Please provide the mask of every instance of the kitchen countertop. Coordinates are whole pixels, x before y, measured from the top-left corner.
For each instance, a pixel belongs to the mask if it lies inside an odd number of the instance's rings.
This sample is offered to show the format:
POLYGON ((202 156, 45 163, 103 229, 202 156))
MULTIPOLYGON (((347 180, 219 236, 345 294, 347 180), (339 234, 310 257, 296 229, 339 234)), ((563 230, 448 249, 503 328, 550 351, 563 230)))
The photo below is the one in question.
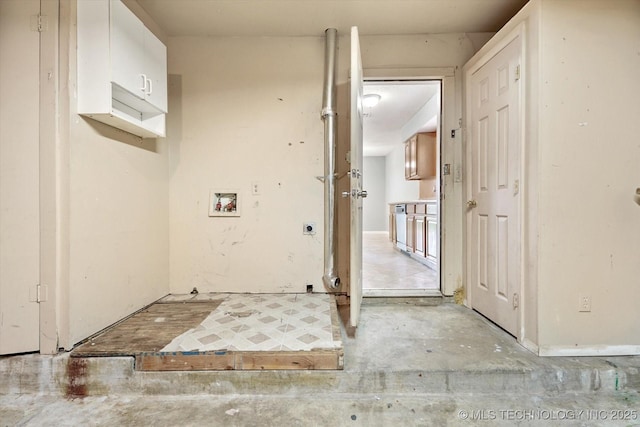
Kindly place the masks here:
POLYGON ((430 203, 437 203, 437 199, 433 198, 435 199, 412 200, 408 201, 402 201, 390 202, 389 205, 404 204, 411 204, 430 203))

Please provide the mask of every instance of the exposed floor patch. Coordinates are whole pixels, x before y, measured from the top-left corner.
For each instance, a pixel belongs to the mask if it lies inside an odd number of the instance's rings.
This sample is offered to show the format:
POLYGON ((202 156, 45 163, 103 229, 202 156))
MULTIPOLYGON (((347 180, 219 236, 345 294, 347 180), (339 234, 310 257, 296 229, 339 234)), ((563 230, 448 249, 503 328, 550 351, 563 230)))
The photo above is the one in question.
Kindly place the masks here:
POLYGON ((239 351, 309 351, 315 349, 335 349, 343 347, 341 341, 334 338, 331 314, 331 297, 327 294, 229 294, 217 308, 195 328, 188 331, 177 337, 160 351, 166 352, 179 351, 214 351, 218 350, 239 351))
POLYGON ((72 351, 71 356, 75 358, 102 356, 134 356, 136 370, 220 370, 289 369, 343 369, 342 341, 335 299, 331 294, 300 294, 204 294, 170 295, 100 333, 72 351))

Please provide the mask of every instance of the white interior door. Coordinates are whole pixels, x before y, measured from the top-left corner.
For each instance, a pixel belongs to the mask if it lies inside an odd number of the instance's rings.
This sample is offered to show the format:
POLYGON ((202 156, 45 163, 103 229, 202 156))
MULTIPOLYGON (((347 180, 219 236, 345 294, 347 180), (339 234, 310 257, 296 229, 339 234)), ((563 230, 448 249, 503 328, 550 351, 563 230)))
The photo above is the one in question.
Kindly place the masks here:
POLYGON ((39 306, 35 301, 35 290, 40 278, 39 153, 39 81, 40 33, 30 28, 31 18, 40 14, 40 0, 22 0, 18 1, 0 1, 0 354, 5 354, 35 351, 39 349, 39 306))
POLYGON ((520 272, 520 214, 519 209, 520 175, 520 74, 521 39, 517 37, 471 76, 470 83, 469 113, 471 117, 471 132, 469 142, 471 146, 471 199, 468 203, 471 216, 471 229, 467 239, 470 246, 469 273, 470 305, 512 334, 517 336, 519 312, 520 272))
POLYGON ((350 92, 350 188, 351 192, 350 203, 350 307, 350 320, 351 326, 356 327, 359 320, 363 289, 362 278, 362 210, 363 206, 362 199, 367 196, 362 187, 363 141, 363 124, 362 107, 363 85, 363 72, 360 51, 358 31, 357 27, 351 27, 350 92))

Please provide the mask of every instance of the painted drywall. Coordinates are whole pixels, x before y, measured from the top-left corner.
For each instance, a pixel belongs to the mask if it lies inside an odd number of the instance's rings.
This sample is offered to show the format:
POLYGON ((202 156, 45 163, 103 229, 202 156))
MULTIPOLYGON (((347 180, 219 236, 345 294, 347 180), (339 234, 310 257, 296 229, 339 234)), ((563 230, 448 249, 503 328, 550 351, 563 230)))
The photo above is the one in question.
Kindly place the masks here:
POLYGON ((405 152, 404 145, 399 145, 386 156, 386 197, 387 203, 392 203, 402 201, 418 200, 420 197, 419 192, 420 186, 420 182, 415 180, 405 180, 405 152))
MULTIPOLYGON (((323 175, 323 127, 320 118, 322 94, 324 47, 324 37, 227 38, 213 37, 169 37, 169 72, 181 83, 173 95, 180 105, 178 110, 170 104, 169 129, 177 128, 174 134, 167 137, 170 148, 170 285, 172 292, 188 292, 195 286, 200 291, 266 292, 304 292, 308 283, 321 290, 323 258, 323 186, 315 177, 323 175), (241 216, 233 218, 208 218, 209 191, 217 189, 237 189, 242 200, 241 216), (302 225, 307 221, 317 222, 317 235, 303 236, 302 225), (252 195, 253 183, 258 183, 258 195, 252 195)), ((462 66, 490 35, 443 34, 434 35, 362 37, 362 58, 365 69, 462 66)), ((338 194, 345 190, 349 180, 341 176, 349 167, 345 159, 348 148, 348 36, 341 34, 338 43, 338 143, 337 150, 338 194)), ((338 198, 338 269, 344 286, 349 285, 345 270, 348 263, 348 199, 338 198)), ((385 197, 418 198, 418 183, 413 190, 385 197)), ((398 163, 397 174, 404 174, 404 152, 390 158, 398 163)), ((390 163, 387 157, 387 181, 390 163)))
MULTIPOLYGON (((70 66, 71 97, 69 121, 69 207, 69 296, 70 342, 74 343, 145 306, 169 292, 169 249, 168 156, 167 143, 163 139, 144 140, 122 131, 77 115, 74 85, 76 79, 75 66, 75 49, 71 49, 70 66)), ((75 31, 71 30, 70 45, 75 47, 75 31)))
POLYGON ((169 73, 181 76, 180 111, 170 113, 171 127, 178 123, 181 131, 167 138, 171 148, 171 221, 171 292, 186 292, 197 286, 199 291, 256 292, 305 292, 307 283, 322 290, 323 210, 323 185, 316 177, 323 175, 323 125, 320 118, 322 94, 324 43, 323 38, 169 38, 169 73), (240 195, 240 217, 208 217, 209 191, 232 189, 240 195), (304 222, 316 222, 316 235, 303 235, 304 222))
POLYGON ((633 200, 635 189, 640 186, 640 145, 637 138, 640 133, 639 73, 640 67, 640 2, 624 0, 605 1, 588 0, 559 2, 542 1, 541 50, 542 68, 540 92, 539 273, 540 299, 540 344, 542 348, 632 346, 640 353, 640 312, 636 308, 640 298, 638 253, 640 249, 640 208, 633 200), (578 312, 579 300, 582 295, 591 297, 591 312, 578 312))
POLYGON ((386 199, 386 156, 368 156, 363 158, 363 188, 368 192, 368 196, 363 201, 363 231, 388 231, 389 225, 389 218, 388 220, 389 208, 386 199))
POLYGON ((39 350, 39 306, 34 300, 36 284, 40 281, 39 266, 40 262, 39 169, 39 35, 24 24, 29 22, 30 16, 40 13, 40 2, 36 0, 18 2, 0 2, 0 259, 0 354, 34 351, 39 350))

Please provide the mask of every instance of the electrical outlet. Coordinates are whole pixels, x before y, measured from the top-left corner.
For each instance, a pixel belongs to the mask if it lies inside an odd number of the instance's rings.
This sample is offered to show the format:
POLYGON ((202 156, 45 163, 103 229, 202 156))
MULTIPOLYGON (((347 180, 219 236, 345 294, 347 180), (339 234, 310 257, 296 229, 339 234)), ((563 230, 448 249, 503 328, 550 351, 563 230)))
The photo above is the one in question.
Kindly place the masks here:
POLYGON ((313 222, 305 222, 303 225, 303 234, 308 235, 314 235, 316 232, 316 224, 313 222))
POLYGON ((252 181, 251 186, 252 195, 258 195, 260 194, 260 190, 258 182, 253 182, 252 181))
POLYGON ((579 298, 579 312, 591 312, 591 296, 587 295, 580 295, 579 298))

